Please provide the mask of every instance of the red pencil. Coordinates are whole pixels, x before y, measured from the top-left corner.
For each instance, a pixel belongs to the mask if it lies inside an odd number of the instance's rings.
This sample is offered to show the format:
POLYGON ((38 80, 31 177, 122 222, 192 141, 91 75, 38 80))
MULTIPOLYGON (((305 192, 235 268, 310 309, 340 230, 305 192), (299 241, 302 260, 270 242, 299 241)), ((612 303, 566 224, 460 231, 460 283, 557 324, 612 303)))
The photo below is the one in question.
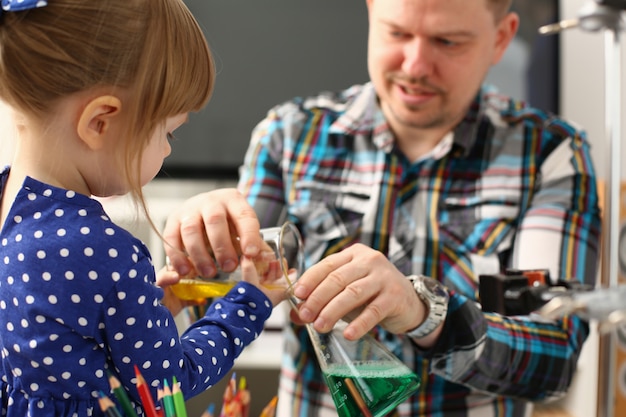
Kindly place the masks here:
POLYGON ((136 385, 145 413, 147 417, 159 417, 155 407, 154 401, 151 394, 150 390, 145 380, 141 374, 137 366, 134 364, 134 368, 137 380, 136 385))

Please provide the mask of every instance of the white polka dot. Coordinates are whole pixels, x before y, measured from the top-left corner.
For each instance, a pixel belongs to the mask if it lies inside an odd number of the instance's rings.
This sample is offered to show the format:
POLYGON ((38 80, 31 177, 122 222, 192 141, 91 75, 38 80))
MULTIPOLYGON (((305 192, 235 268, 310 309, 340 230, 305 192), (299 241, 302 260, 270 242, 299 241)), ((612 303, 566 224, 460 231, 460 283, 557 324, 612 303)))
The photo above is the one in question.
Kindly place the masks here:
POLYGON ((48 189, 46 189, 43 193, 44 196, 48 197, 52 195, 52 190, 48 189))
POLYGON ((71 198, 75 197, 75 192, 72 190, 67 190, 66 195, 67 198, 71 198))
POLYGON ((37 347, 37 341, 33 339, 29 343, 29 347, 33 349, 37 347))
POLYGON ((60 250, 60 256, 65 258, 69 256, 69 249, 65 248, 64 248, 60 250))
POLYGON ((119 332, 114 335, 114 340, 117 340, 118 341, 123 339, 124 338, 123 333, 122 333, 119 332))
POLYGON ((43 360, 43 363, 46 365, 52 365, 54 362, 53 358, 49 357, 45 357, 43 360))
POLYGON ((103 296, 99 294, 95 294, 97 295, 94 295, 94 301, 99 304, 101 304, 104 300, 103 296))
POLYGON ((23 318, 20 322, 20 323, 22 327, 23 328, 27 328, 29 327, 29 323, 28 320, 24 319, 23 318))
POLYGON ((89 257, 93 256, 94 252, 93 248, 87 247, 85 247, 83 253, 84 251, 84 255, 89 257))
POLYGON ((243 310, 239 309, 238 311, 237 309, 237 315, 240 317, 245 317, 245 312, 243 310))
POLYGON ((62 237, 66 235, 66 230, 61 228, 57 230, 57 235, 60 237, 62 237))
POLYGON ((88 325, 88 320, 86 318, 82 317, 78 319, 78 323, 79 325, 84 327, 88 325))
POLYGON ((92 270, 93 271, 89 271, 88 275, 91 280, 95 280, 99 277, 98 276, 97 272, 92 270))
POLYGON ((131 326, 135 324, 136 323, 136 319, 133 317, 129 317, 128 319, 127 317, 126 324, 130 326, 131 326))
POLYGON ((118 253, 116 249, 112 248, 110 249, 109 250, 109 256, 112 258, 116 258, 118 255, 118 253))
POLYGON ((33 216, 34 219, 36 220, 40 219, 42 215, 41 212, 35 212, 33 216))
POLYGON ((163 369, 168 369, 170 366, 170 364, 169 360, 164 360, 163 363, 163 369))
POLYGON ((66 279, 68 280, 72 280, 76 277, 75 276, 73 272, 73 271, 66 271, 65 276, 66 279))
POLYGON ((135 278, 137 275, 137 271, 135 269, 131 269, 129 272, 128 276, 131 278, 135 278))
POLYGON ((27 295, 25 299, 27 304, 33 304, 35 301, 34 297, 31 295, 27 295))
POLYGON ((44 272, 42 275, 42 279, 46 281, 50 281, 51 279, 51 274, 48 272, 44 272))
POLYGON ((29 193, 27 198, 31 201, 34 201, 37 197, 35 193, 29 193))
POLYGON ((141 349, 139 348, 143 347, 144 343, 141 339, 140 341, 138 341, 134 344, 134 348, 137 349, 141 349))
POLYGON ((117 293, 117 296, 119 300, 125 300, 126 298, 126 293, 122 291, 121 291, 117 293))
POLYGON ((34 232, 33 236, 38 239, 42 237, 43 236, 43 232, 40 230, 38 230, 34 232))
POLYGON ((107 314, 110 316, 114 316, 112 315, 116 314, 116 309, 114 307, 110 307, 107 311, 107 314))
POLYGON ((87 211, 84 209, 80 209, 78 212, 79 215, 83 217, 87 215, 87 211))
POLYGON ((113 236, 115 233, 114 229, 110 228, 106 228, 105 231, 106 234, 110 236, 113 236))
POLYGON ((111 276, 114 282, 120 281, 119 280, 121 277, 119 273, 117 272, 113 272, 111 276))
POLYGON ((71 378, 71 373, 66 371, 67 372, 63 372, 61 376, 62 376, 63 379, 67 380, 71 378))
POLYGON ((17 242, 21 242, 23 238, 22 234, 17 234, 15 237, 15 241, 17 242))
POLYGON ((145 295, 141 295, 138 299, 138 303, 139 305, 143 305, 144 304, 146 300, 146 296, 145 295))
POLYGON ((6 327, 8 331, 13 331, 14 329, 13 323, 11 322, 7 322, 6 327))
POLYGON ((39 387, 37 383, 31 383, 30 385, 30 389, 33 391, 38 391, 39 387))
POLYGON ((151 366, 151 362, 149 361, 147 361, 143 363, 142 366, 143 369, 149 369, 151 366))
POLYGON ((22 217, 18 215, 16 217, 15 215, 13 219, 14 221, 14 222, 19 224, 20 222, 21 224, 22 218, 22 217))
POLYGON ((62 209, 56 209, 55 211, 55 215, 58 217, 62 217, 64 214, 64 210, 62 209))
POLYGON ((18 261, 22 262, 23 260, 24 262, 25 257, 26 256, 22 253, 19 253, 17 257, 18 261))
POLYGON ((52 304, 56 304, 58 300, 57 299, 55 295, 49 295, 48 298, 49 303, 52 304))
POLYGON ((35 318, 36 322, 42 324, 46 322, 46 318, 45 317, 41 315, 37 315, 35 318))
POLYGON ((80 228, 80 233, 84 235, 86 235, 90 233, 90 228, 85 226, 80 228))
POLYGON ((77 294, 73 294, 71 297, 71 301, 74 303, 80 303, 81 300, 79 295, 77 294))
POLYGON ((66 353, 68 353, 72 351, 72 346, 70 345, 64 345, 63 347, 63 351, 66 353))
POLYGON ((45 251, 41 250, 37 251, 37 257, 40 259, 45 259, 46 256, 45 251))
POLYGON ((58 334, 51 334, 49 337, 49 338, 51 341, 55 341, 58 340, 59 336, 58 334))

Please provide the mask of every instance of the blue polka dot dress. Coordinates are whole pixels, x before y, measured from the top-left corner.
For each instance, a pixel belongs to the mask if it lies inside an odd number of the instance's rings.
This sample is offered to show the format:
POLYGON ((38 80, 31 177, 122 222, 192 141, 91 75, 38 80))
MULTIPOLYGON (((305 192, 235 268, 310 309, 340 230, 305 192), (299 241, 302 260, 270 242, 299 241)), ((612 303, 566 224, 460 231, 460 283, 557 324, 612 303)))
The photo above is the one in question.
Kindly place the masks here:
MULTIPOLYGON (((0 345, 2 362, 0 386, 0 415, 9 417, 40 416, 102 416, 97 401, 98 391, 110 392, 106 370, 118 377, 141 415, 134 370, 136 364, 152 389, 154 399, 159 382, 176 376, 187 399, 214 385, 231 369, 234 359, 258 336, 271 312, 271 302, 255 286, 241 282, 225 297, 214 302, 206 314, 180 337, 171 313, 159 303, 164 292, 155 285, 155 271, 147 248, 129 233, 111 222, 99 202, 84 195, 60 189, 27 177, 8 215, 0 235, 0 345)), ((6 167, 0 174, 0 193, 9 174, 6 167)))

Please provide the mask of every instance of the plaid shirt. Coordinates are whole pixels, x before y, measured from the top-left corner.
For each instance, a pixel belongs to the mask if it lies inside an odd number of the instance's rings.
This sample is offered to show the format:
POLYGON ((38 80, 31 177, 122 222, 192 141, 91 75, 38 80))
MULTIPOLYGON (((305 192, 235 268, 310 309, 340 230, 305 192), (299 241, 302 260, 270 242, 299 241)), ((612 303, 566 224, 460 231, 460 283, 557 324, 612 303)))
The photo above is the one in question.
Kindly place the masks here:
MULTIPOLYGON (((478 303, 478 275, 502 272, 507 268, 549 268, 551 279, 574 279, 593 285, 596 279, 600 239, 600 217, 595 175, 585 134, 563 120, 511 100, 483 86, 463 121, 428 155, 412 163, 394 147, 394 138, 379 107, 373 86, 365 83, 338 93, 326 93, 277 105, 255 129, 238 185, 258 213, 262 226, 276 225, 286 218, 296 223, 303 234, 307 266, 358 241, 382 252, 404 274, 424 274, 442 281, 452 292, 445 328, 435 347, 422 352, 404 336, 376 329, 375 335, 422 378, 421 390, 396 410, 402 416, 522 416, 527 410, 527 402, 549 399, 563 394, 569 386, 581 348, 588 334, 588 324, 574 316, 550 323, 531 316, 510 317, 482 312, 478 303)), ((279 417, 337 415, 304 329, 290 326, 286 331, 286 343, 279 389, 279 417)))

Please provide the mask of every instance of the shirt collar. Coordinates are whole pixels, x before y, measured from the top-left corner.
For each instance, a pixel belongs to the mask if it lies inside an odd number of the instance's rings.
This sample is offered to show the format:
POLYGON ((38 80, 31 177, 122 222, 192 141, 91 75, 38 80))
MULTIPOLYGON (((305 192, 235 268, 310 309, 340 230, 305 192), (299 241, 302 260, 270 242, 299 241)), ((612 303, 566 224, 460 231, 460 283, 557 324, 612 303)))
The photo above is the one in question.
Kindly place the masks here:
MULTIPOLYGON (((393 148, 394 142, 394 136, 380 108, 376 92, 372 83, 369 82, 360 86, 355 86, 346 91, 346 96, 351 97, 351 102, 347 105, 346 110, 332 125, 330 129, 331 133, 355 135, 360 134, 371 134, 374 145, 386 152, 390 152, 393 148)), ((476 135, 479 122, 484 115, 485 95, 488 91, 488 87, 483 86, 472 102, 464 119, 456 126, 454 130, 445 136, 429 155, 437 159, 449 153, 451 149, 456 150, 462 154, 467 154, 476 141, 476 135)))

